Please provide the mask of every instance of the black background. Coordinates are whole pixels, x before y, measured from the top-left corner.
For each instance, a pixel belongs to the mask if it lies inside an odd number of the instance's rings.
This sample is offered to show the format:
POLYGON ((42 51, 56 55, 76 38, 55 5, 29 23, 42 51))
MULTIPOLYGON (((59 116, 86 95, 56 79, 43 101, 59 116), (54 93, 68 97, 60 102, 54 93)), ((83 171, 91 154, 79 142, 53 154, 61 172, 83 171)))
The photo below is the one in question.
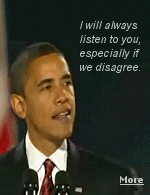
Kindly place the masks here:
MULTIPOLYGON (((19 0, 15 1, 9 0, 5 1, 7 25, 8 56, 10 66, 22 49, 31 44, 36 42, 47 41, 55 45, 64 52, 69 63, 73 77, 76 93, 77 109, 77 113, 74 133, 72 139, 78 145, 99 154, 106 154, 139 168, 142 164, 142 171, 144 172, 145 182, 149 183, 149 175, 150 170, 147 168, 150 163, 150 71, 150 40, 149 36, 150 30, 150 1, 94 1, 63 1, 53 0, 49 1, 45 0, 41 1, 23 1, 19 0), (138 58, 129 57, 126 61, 119 58, 97 58, 93 60, 86 58, 79 58, 80 51, 85 50, 109 50, 113 48, 115 49, 126 48, 127 51, 136 48, 141 48, 138 58), (140 46, 133 44, 125 44, 123 47, 118 44, 80 44, 79 41, 82 34, 108 37, 111 35, 120 37, 125 36, 140 37, 140 46), (79 68, 80 64, 91 64, 95 65, 104 62, 111 64, 138 64, 140 71, 136 72, 124 72, 119 74, 112 72, 80 72, 79 68), (104 30, 104 27, 100 30, 80 30, 80 25, 81 21, 88 22, 103 21, 103 25, 108 22, 137 23, 138 29, 126 31, 124 30, 104 30)), ((24 122, 20 120, 18 122, 19 127, 18 134, 19 142, 25 133, 26 126, 24 122)))

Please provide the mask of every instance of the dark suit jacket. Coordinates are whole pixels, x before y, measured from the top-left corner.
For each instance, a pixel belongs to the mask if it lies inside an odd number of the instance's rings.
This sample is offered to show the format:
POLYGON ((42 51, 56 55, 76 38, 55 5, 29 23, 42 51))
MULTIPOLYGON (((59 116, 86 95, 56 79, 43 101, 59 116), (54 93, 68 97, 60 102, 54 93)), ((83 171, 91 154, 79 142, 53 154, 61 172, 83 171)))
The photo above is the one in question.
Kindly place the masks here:
MULTIPOLYGON (((82 193, 76 192, 76 194, 93 195, 129 195, 134 194, 133 191, 140 190, 140 186, 128 186, 120 186, 120 176, 124 177, 126 176, 131 177, 135 177, 135 174, 131 173, 131 169, 127 168, 123 166, 118 163, 116 163, 111 160, 101 156, 98 157, 93 154, 86 151, 82 149, 77 148, 69 139, 68 142, 68 153, 67 170, 73 183, 74 183, 75 187, 82 187, 83 190, 82 193)), ((0 161, 0 195, 21 195, 21 181, 23 171, 28 168, 28 164, 25 147, 25 141, 23 140, 17 147, 13 149, 9 152, 1 156, 0 161)))

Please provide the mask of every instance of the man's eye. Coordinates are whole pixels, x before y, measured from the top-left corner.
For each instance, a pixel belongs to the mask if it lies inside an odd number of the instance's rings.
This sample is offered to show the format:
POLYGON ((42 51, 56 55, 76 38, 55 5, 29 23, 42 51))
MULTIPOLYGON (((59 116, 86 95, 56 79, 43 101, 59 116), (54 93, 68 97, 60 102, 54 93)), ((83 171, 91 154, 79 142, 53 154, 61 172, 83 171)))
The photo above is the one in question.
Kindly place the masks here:
POLYGON ((45 89, 50 89, 52 87, 48 85, 49 86, 45 86, 45 89))
POLYGON ((41 91, 51 89, 51 86, 49 85, 45 86, 43 86, 41 90, 41 91))
POLYGON ((67 81, 66 80, 65 85, 68 86, 72 85, 72 82, 71 81, 67 81))

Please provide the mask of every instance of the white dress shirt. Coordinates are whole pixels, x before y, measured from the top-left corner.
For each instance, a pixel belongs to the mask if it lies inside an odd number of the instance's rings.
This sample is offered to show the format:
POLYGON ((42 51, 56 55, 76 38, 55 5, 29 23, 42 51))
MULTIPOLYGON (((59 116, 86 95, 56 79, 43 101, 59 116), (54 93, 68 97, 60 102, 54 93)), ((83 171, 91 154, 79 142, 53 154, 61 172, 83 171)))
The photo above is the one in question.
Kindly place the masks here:
POLYGON ((30 140, 28 133, 27 133, 25 142, 26 144, 26 152, 29 168, 34 170, 37 172, 38 176, 39 184, 39 188, 38 195, 40 191, 43 179, 45 175, 45 168, 43 164, 46 159, 48 158, 52 161, 54 162, 55 166, 52 172, 52 180, 55 185, 55 176, 58 171, 62 170, 66 171, 67 169, 67 142, 65 139, 64 141, 60 147, 54 153, 48 157, 46 156, 35 147, 30 140))

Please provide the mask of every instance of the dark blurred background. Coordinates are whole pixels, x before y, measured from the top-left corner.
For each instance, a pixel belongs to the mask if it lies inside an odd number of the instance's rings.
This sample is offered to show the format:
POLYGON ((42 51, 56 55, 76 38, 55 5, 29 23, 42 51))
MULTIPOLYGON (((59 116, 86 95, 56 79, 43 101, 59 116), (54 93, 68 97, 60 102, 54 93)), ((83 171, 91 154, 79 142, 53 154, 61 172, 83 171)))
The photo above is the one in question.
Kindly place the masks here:
MULTIPOLYGON (((18 54, 27 46, 33 43, 41 41, 46 41, 55 45, 64 52, 71 68, 76 93, 77 111, 74 133, 72 139, 76 144, 94 152, 94 153, 111 155, 114 158, 121 160, 125 163, 132 165, 138 169, 140 174, 144 174, 145 183, 148 185, 150 180, 150 112, 150 25, 150 1, 122 1, 98 1, 94 0, 82 1, 53 0, 49 1, 45 0, 41 1, 7 0, 5 2, 7 29, 8 53, 9 65, 11 66, 18 54), (127 50, 132 50, 135 48, 141 48, 138 58, 129 57, 126 61, 119 58, 97 58, 93 60, 86 58, 80 58, 79 53, 83 50, 110 50, 113 48, 117 50, 124 48, 127 50), (109 64, 138 64, 140 71, 136 72, 124 72, 119 74, 111 72, 80 72, 79 68, 80 64, 99 64, 102 62, 109 64), (79 41, 82 34, 89 36, 106 36, 107 38, 111 35, 120 37, 124 36, 140 37, 140 46, 133 44, 125 44, 123 47, 118 44, 80 44, 79 41), (80 30, 80 25, 81 21, 87 22, 102 21, 105 23, 114 21, 120 23, 137 23, 138 29, 126 31, 124 30, 104 30, 103 26, 101 30, 80 30)), ((26 127, 25 122, 18 120, 18 140, 21 140, 26 131, 26 127)))

